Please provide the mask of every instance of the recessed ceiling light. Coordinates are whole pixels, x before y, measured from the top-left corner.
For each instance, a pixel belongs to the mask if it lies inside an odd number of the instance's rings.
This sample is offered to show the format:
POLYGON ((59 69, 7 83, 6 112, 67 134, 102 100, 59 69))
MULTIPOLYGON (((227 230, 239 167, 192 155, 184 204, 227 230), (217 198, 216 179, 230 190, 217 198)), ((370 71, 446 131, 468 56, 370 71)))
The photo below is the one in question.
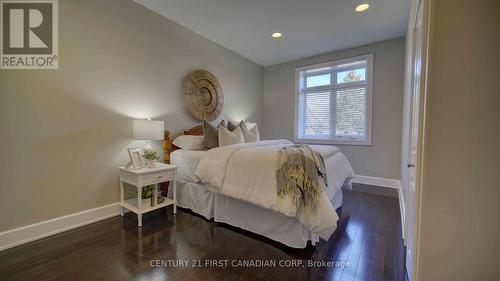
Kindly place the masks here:
POLYGON ((356 7, 355 10, 357 12, 361 12, 366 11, 369 7, 371 5, 364 3, 366 4, 361 4, 356 7))
POLYGON ((272 37, 276 39, 281 38, 282 37, 282 33, 278 32, 274 32, 273 34, 272 32, 272 37))

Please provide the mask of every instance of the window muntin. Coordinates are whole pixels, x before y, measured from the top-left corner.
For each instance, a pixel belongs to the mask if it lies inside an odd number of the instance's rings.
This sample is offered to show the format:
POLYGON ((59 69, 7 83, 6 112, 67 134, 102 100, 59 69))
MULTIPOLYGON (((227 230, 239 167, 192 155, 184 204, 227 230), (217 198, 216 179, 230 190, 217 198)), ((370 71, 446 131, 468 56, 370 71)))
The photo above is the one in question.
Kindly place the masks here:
POLYGON ((296 70, 297 83, 295 140, 298 142, 319 143, 350 144, 371 145, 371 92, 372 54, 348 59, 300 68, 296 70))

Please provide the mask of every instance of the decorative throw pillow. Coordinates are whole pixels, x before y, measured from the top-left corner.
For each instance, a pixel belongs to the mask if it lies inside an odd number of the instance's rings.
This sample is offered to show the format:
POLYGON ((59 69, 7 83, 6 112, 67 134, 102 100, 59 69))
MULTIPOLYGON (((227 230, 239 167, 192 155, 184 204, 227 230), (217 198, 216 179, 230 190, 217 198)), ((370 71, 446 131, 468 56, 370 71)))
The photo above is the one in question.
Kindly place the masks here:
POLYGON ((250 130, 247 125, 244 121, 241 121, 239 125, 243 133, 244 138, 245 142, 256 142, 260 140, 259 132, 256 123, 250 130))
POLYGON ((243 143, 244 143, 244 137, 240 127, 239 126, 232 132, 224 127, 223 126, 219 126, 218 131, 218 137, 219 145, 220 147, 234 144, 243 143))
POLYGON ((218 141, 218 127, 220 126, 225 127, 225 123, 223 119, 217 127, 205 121, 203 122, 204 142, 204 147, 205 149, 209 149, 214 148, 219 146, 218 141))
POLYGON ((233 132, 239 125, 239 123, 233 123, 232 121, 228 121, 227 128, 229 131, 233 132))
MULTIPOLYGON (((240 124, 241 123, 237 123, 230 121, 228 121, 227 129, 231 131, 234 131, 240 124)), ((249 130, 255 127, 256 125, 256 123, 245 122, 246 125, 249 130)), ((242 119, 241 122, 244 122, 242 119)))
POLYGON ((204 136, 198 135, 181 135, 177 137, 176 137, 172 143, 176 146, 182 149, 195 150, 199 150, 204 149, 204 136))

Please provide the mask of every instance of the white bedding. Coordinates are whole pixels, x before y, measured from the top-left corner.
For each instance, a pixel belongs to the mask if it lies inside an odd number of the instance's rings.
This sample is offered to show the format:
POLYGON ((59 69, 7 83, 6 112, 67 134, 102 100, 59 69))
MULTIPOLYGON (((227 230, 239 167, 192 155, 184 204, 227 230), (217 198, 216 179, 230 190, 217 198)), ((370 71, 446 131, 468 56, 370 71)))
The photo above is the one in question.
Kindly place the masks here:
MULTIPOLYGON (((341 188, 345 183, 346 179, 355 176, 349 162, 343 153, 339 152, 333 155, 323 154, 325 161, 325 166, 327 171, 327 175, 329 188, 326 189, 328 197, 332 203, 333 207, 336 209, 342 205, 342 197, 341 188)), ((207 152, 203 150, 194 150, 178 149, 171 153, 171 164, 178 166, 177 178, 186 182, 194 182, 198 180, 196 176, 194 175, 199 161, 207 152)), ((319 152, 325 151, 325 145, 309 145, 314 149, 319 152)))
POLYGON ((179 149, 174 151, 170 155, 171 159, 171 163, 178 167, 177 174, 178 178, 184 181, 190 181, 194 182, 198 180, 195 176, 195 171, 199 161, 208 151, 202 150, 193 150, 179 149))
MULTIPOLYGON (((305 216, 300 208, 295 207, 290 200, 277 200, 276 173, 279 164, 278 153, 281 148, 293 143, 286 140, 273 140, 271 141, 262 141, 253 143, 239 144, 211 149, 199 161, 195 175, 202 183, 208 184, 215 188, 217 192, 227 196, 245 201, 280 213, 286 216, 294 217, 308 229, 327 240, 336 228, 338 217, 330 201, 336 191, 342 184, 337 185, 335 181, 341 181, 340 176, 334 176, 335 170, 327 168, 327 176, 331 177, 332 185, 329 180, 328 186, 320 199, 316 210, 305 216), (330 174, 328 170, 333 170, 330 174)), ((321 146, 315 148, 327 159, 325 165, 338 154, 343 157, 338 148, 331 146, 321 146)), ((348 177, 353 175, 352 168, 348 165, 347 171, 348 177)))
MULTIPOLYGON (((342 152, 339 152, 326 158, 325 159, 325 164, 327 175, 328 188, 326 188, 326 193, 332 204, 335 209, 341 207, 342 203, 342 192, 341 190, 343 186, 350 187, 350 179, 354 177, 354 172, 349 162, 346 157, 342 152)), ((312 146, 314 150, 317 149, 312 146)))

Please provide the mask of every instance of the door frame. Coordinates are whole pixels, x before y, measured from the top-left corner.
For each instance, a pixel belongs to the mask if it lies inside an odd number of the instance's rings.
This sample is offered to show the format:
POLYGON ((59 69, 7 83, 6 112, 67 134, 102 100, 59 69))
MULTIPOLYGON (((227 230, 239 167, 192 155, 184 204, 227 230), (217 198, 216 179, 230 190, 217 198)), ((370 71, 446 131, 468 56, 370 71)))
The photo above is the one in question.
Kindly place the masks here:
MULTIPOLYGON (((409 224, 413 224, 413 232, 406 235, 412 235, 413 245, 406 245, 411 248, 412 270, 408 277, 410 281, 415 281, 419 280, 418 272, 419 264, 418 260, 420 243, 419 234, 420 234, 422 202, 422 190, 424 170, 424 161, 425 135, 427 124, 427 115, 428 101, 427 97, 428 85, 428 74, 430 53, 431 17, 432 0, 417 0, 417 8, 415 13, 415 17, 410 19, 415 24, 418 19, 418 13, 421 8, 422 15, 422 24, 421 61, 421 74, 420 79, 418 117, 417 155, 415 163, 407 163, 415 165, 415 187, 413 216, 411 218, 406 212, 405 231, 409 224)), ((410 123, 410 130, 413 130, 414 110, 413 111, 414 101, 414 73, 415 51, 412 46, 411 62, 412 62, 411 84, 410 123)), ((412 145, 411 131, 408 140, 408 149, 407 153, 411 153, 412 145)), ((408 200, 411 200, 410 191, 410 178, 408 184, 408 200)), ((406 202, 406 209, 411 205, 406 202)), ((415 36, 412 32, 411 36, 415 36)), ((412 159, 409 156, 408 160, 412 159)))

